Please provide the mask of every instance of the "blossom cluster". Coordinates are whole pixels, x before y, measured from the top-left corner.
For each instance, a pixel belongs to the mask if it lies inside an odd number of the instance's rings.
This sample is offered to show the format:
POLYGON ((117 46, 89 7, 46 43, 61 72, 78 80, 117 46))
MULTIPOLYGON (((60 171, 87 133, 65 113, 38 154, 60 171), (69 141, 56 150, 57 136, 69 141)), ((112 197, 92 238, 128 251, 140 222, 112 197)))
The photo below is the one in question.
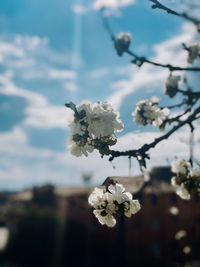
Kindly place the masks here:
POLYGON ((108 191, 106 192, 101 188, 95 188, 94 190, 90 195, 88 199, 89 204, 94 208, 93 212, 96 217, 100 223, 100 224, 105 225, 109 227, 114 227, 116 223, 116 219, 114 216, 118 214, 120 215, 124 215, 129 218, 133 215, 131 214, 136 214, 141 208, 140 204, 138 200, 133 200, 132 195, 130 192, 125 192, 125 189, 122 184, 118 184, 108 186, 108 191))
POLYGON ((194 193, 200 192, 200 169, 198 169, 192 168, 191 164, 183 159, 179 159, 172 163, 172 172, 176 174, 176 176, 172 177, 171 182, 172 186, 174 186, 177 194, 183 199, 187 200, 191 199, 191 195, 196 194, 194 193))
POLYGON ((88 157, 88 152, 92 152, 94 149, 98 149, 102 155, 109 154, 109 146, 113 145, 118 141, 114 133, 114 132, 123 130, 123 124, 119 118, 119 113, 113 109, 109 103, 105 102, 98 102, 92 105, 89 101, 85 101, 80 105, 74 108, 74 116, 72 120, 69 125, 72 135, 72 137, 67 141, 67 146, 71 153, 72 154, 79 157, 83 154, 88 157))
POLYGON ((200 42, 195 42, 197 43, 191 44, 191 45, 187 47, 188 53, 189 51, 188 57, 187 59, 188 63, 193 64, 194 60, 198 58, 199 56, 200 58, 200 42))
POLYGON ((135 121, 137 125, 142 125, 144 126, 148 124, 148 123, 153 125, 157 127, 162 130, 164 129, 165 125, 165 120, 168 119, 169 111, 169 109, 167 108, 160 108, 158 105, 159 99, 156 97, 152 97, 151 99, 143 100, 137 103, 135 111, 132 113, 134 120, 135 121))
POLYGON ((178 84, 181 79, 181 78, 178 74, 177 76, 170 74, 165 83, 165 87, 164 94, 168 95, 171 99, 172 98, 177 94, 178 90, 178 84))

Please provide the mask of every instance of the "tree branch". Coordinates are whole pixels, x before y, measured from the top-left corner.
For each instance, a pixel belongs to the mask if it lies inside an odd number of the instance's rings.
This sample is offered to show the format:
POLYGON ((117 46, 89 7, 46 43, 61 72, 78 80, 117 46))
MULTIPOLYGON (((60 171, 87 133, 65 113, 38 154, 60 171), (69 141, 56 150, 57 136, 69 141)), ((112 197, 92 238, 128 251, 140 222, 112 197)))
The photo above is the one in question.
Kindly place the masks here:
MULTIPOLYGON (((129 50, 125 51, 123 51, 130 55, 134 57, 134 58, 132 61, 132 63, 138 65, 136 66, 140 67, 145 63, 147 63, 156 66, 164 68, 166 68, 170 71, 200 71, 200 68, 198 67, 184 67, 174 66, 170 64, 163 64, 152 61, 144 57, 137 56, 136 54, 129 50)), ((116 39, 111 28, 107 18, 102 14, 102 18, 103 20, 104 26, 114 44, 116 43, 116 39)))
POLYGON ((125 52, 127 52, 127 53, 135 58, 132 62, 134 64, 138 65, 139 67, 143 65, 144 63, 148 63, 155 66, 159 66, 160 67, 169 69, 169 71, 200 71, 200 68, 198 67, 184 67, 174 66, 170 64, 163 64, 159 63, 149 60, 144 57, 140 57, 138 56, 134 53, 129 50, 125 52))
POLYGON ((155 9, 161 9, 165 11, 169 14, 170 14, 180 17, 189 21, 196 25, 198 28, 199 31, 200 22, 199 20, 193 17, 190 17, 188 14, 184 13, 179 13, 165 6, 158 1, 156 0, 148 0, 153 3, 152 8, 155 9))
POLYGON ((123 151, 117 151, 111 150, 110 152, 111 156, 108 161, 112 161, 114 158, 122 156, 127 156, 136 157, 137 159, 138 155, 140 155, 145 158, 149 158, 149 156, 145 153, 148 151, 152 148, 153 148, 159 143, 164 140, 169 138, 172 134, 182 127, 187 124, 190 124, 195 120, 199 118, 199 116, 197 116, 200 112, 200 107, 199 107, 194 110, 194 111, 186 120, 179 122, 179 124, 175 126, 169 131, 165 134, 157 138, 152 142, 149 144, 144 144, 141 148, 133 150, 123 151))

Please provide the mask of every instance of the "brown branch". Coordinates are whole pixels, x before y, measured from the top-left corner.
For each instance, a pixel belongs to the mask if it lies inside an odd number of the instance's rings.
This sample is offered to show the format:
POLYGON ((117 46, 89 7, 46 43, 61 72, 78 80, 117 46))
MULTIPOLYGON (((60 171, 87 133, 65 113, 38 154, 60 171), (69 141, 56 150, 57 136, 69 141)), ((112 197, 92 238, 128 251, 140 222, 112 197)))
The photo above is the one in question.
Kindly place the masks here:
POLYGON ((140 57, 138 56, 134 53, 129 50, 125 52, 134 57, 134 61, 133 59, 132 63, 138 65, 139 67, 143 65, 144 63, 148 63, 155 66, 159 66, 160 67, 169 69, 171 72, 174 71, 200 71, 200 68, 198 67, 184 67, 174 66, 170 64, 163 64, 159 63, 149 60, 148 59, 144 57, 140 57))
POLYGON ((140 155, 145 158, 149 158, 150 157, 146 154, 147 152, 148 151, 153 148, 159 143, 164 140, 169 138, 172 134, 185 125, 188 124, 190 125, 193 121, 199 118, 199 117, 196 116, 200 113, 200 107, 199 107, 194 110, 194 112, 185 120, 180 122, 165 134, 157 138, 152 142, 149 144, 144 144, 141 148, 133 150, 123 151, 117 151, 111 150, 110 152, 111 156, 108 161, 112 161, 114 158, 122 156, 138 157, 138 155, 140 155))
MULTIPOLYGON (((145 63, 147 63, 156 66, 164 68, 166 68, 170 71, 200 71, 200 67, 184 67, 174 66, 170 64, 163 64, 156 62, 150 60, 144 57, 137 56, 136 54, 129 50, 127 50, 123 52, 125 52, 134 57, 134 58, 132 61, 132 63, 138 65, 136 66, 140 67, 145 63)), ((111 28, 107 18, 102 14, 102 18, 103 20, 104 26, 115 46, 117 40, 116 39, 111 28)))
POLYGON ((185 99, 184 101, 178 104, 171 105, 169 106, 163 107, 161 108, 166 108, 171 109, 180 107, 187 104, 187 102, 185 99))
POLYGON ((197 19, 188 15, 189 14, 184 13, 180 13, 173 10, 165 6, 158 1, 156 0, 148 0, 153 3, 152 8, 155 9, 161 9, 165 11, 169 14, 171 14, 182 18, 187 20, 191 22, 197 26, 199 29, 200 23, 200 21, 197 19))

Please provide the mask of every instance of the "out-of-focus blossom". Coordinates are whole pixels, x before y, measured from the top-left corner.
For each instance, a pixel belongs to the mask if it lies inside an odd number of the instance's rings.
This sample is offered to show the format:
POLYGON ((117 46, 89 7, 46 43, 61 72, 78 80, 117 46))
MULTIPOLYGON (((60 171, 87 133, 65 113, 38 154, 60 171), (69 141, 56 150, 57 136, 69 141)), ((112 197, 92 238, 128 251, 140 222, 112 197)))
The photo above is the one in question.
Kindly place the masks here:
POLYGON ((137 103, 135 111, 132 113, 134 120, 138 125, 142 125, 144 126, 148 124, 148 123, 153 125, 157 127, 162 130, 164 127, 164 123, 165 121, 168 117, 169 113, 169 109, 167 108, 160 108, 158 105, 159 99, 156 97, 152 97, 151 99, 143 100, 137 103))
POLYGON ((175 215, 175 216, 179 214, 179 209, 177 207, 173 206, 172 207, 171 206, 169 210, 170 214, 175 215))
POLYGON ((123 32, 119 33, 115 41, 115 48, 119 56, 122 56, 123 53, 127 51, 128 51, 129 45, 130 47, 131 39, 131 34, 128 32, 123 32))
POLYGON ((184 230, 179 230, 175 235, 175 239, 178 240, 179 240, 187 236, 187 232, 184 230))
POLYGON ((176 192, 181 198, 186 200, 190 200, 192 195, 200 192, 200 169, 196 169, 191 167, 191 164, 183 159, 179 159, 172 163, 172 167, 171 169, 176 175, 172 177, 171 182, 172 186, 175 188, 176 192))
POLYGON ((191 252, 191 247, 189 246, 185 246, 183 249, 184 254, 190 254, 191 252))
POLYGON ((181 79, 181 77, 180 76, 170 75, 169 76, 166 81, 165 86, 164 94, 165 94, 172 98, 177 94, 178 90, 178 84, 181 79))
POLYGON ((191 166, 191 164, 183 159, 177 159, 176 161, 172 162, 172 164, 171 169, 173 173, 180 174, 184 174, 184 175, 188 173, 188 170, 191 166))
POLYGON ((196 43, 189 45, 187 49, 188 51, 188 57, 187 59, 188 63, 193 64, 194 60, 198 58, 200 55, 200 42, 196 42, 196 43))

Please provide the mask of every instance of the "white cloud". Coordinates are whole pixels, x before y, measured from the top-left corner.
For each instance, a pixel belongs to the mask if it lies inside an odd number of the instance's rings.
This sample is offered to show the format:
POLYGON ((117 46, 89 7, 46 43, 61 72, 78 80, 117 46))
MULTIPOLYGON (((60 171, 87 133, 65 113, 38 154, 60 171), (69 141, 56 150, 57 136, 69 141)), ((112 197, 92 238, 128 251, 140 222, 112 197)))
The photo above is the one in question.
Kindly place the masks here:
POLYGON ((95 0, 93 5, 94 9, 98 10, 104 7, 112 8, 113 9, 117 9, 121 7, 126 7, 135 3, 135 0, 95 0))
POLYGON ((185 23, 182 27, 182 32, 174 37, 157 45, 154 46, 154 50, 156 54, 156 56, 152 59, 163 63, 166 64, 170 62, 173 65, 187 66, 187 55, 186 51, 182 48, 182 43, 189 43, 193 41, 195 36, 196 36, 196 31, 195 27, 191 24, 185 23))
POLYGON ((46 47, 47 46, 49 42, 47 38, 41 38, 38 36, 28 36, 30 35, 24 36, 20 35, 16 35, 14 38, 14 45, 18 47, 23 49, 24 50, 29 50, 27 51, 35 50, 42 47, 46 47))
POLYGON ((115 92, 106 100, 111 103, 115 109, 119 109, 125 97, 132 93, 137 91, 138 90, 144 90, 144 87, 149 86, 149 88, 152 88, 152 86, 156 86, 157 87, 159 82, 161 85, 161 81, 166 77, 166 73, 168 73, 164 70, 154 70, 153 67, 148 66, 144 66, 144 67, 138 70, 135 70, 136 67, 129 67, 134 71, 128 80, 119 80, 115 82, 110 85, 110 88, 115 90, 115 92))
POLYGON ((101 68, 99 68, 91 71, 89 74, 91 78, 96 79, 102 78, 109 74, 110 70, 109 72, 109 68, 103 67, 101 68))
POLYGON ((87 12, 87 8, 85 6, 78 4, 76 4, 71 7, 73 12, 77 14, 85 14, 87 12))
POLYGON ((7 72, 3 75, 0 75, 0 93, 5 95, 18 96, 24 98, 27 102, 28 106, 25 110, 26 117, 22 124, 34 127, 45 128, 65 128, 72 115, 72 111, 71 110, 61 106, 50 105, 47 100, 46 97, 40 94, 22 89, 17 87, 13 82, 11 78, 13 73, 7 72))
POLYGON ((68 124, 68 122, 72 116, 72 112, 66 108, 64 107, 59 107, 47 105, 43 105, 45 106, 37 107, 33 106, 31 107, 29 106, 26 110, 27 117, 24 121, 24 125, 40 128, 50 128, 48 129, 57 128, 66 128, 68 124))
POLYGON ((48 149, 39 149, 29 145, 29 141, 25 133, 21 128, 17 127, 10 132, 0 133, 0 137, 1 141, 0 146, 0 186, 2 190, 4 185, 8 189, 19 189, 49 182, 59 185, 80 185, 82 182, 82 178, 83 173, 89 172, 93 173, 93 184, 101 184, 106 179, 108 175, 122 175, 128 173, 127 168, 128 164, 127 160, 118 161, 117 159, 115 163, 119 162, 117 169, 113 169, 112 165, 107 158, 102 159, 98 153, 94 153, 87 158, 83 157, 81 158, 77 158, 69 154, 67 151, 63 152, 54 152, 48 149))
POLYGON ((69 81, 68 81, 64 83, 64 86, 68 91, 73 92, 77 91, 77 84, 73 82, 69 81))
POLYGON ((58 66, 61 62, 64 67, 68 58, 67 54, 54 51, 49 47, 48 38, 41 38, 37 36, 31 36, 13 35, 15 36, 5 38, 0 37, 0 59, 2 64, 6 70, 5 72, 0 74, 0 93, 7 95, 16 96, 24 98, 28 105, 24 112, 26 117, 22 124, 34 127, 49 128, 66 128, 67 122, 71 116, 71 111, 63 106, 56 106, 49 103, 47 98, 43 95, 29 90, 28 85, 22 88, 16 84, 15 79, 17 76, 17 80, 26 81, 32 79, 41 79, 44 81, 54 80, 58 82, 58 86, 71 92, 74 92, 76 88, 75 80, 77 75, 75 72, 66 67, 59 68, 58 66))
POLYGON ((49 42, 47 38, 41 38, 37 36, 15 35, 11 37, 4 37, 0 36, 0 62, 6 67, 10 69, 14 70, 17 76, 25 79, 46 78, 48 77, 54 79, 76 79, 76 73, 69 69, 75 57, 79 65, 83 63, 80 57, 66 51, 59 52, 51 48, 49 42), (62 68, 56 67, 62 64, 62 68))
POLYGON ((52 79, 75 79, 76 77, 76 73, 74 71, 63 69, 50 69, 48 72, 48 77, 52 79))
POLYGON ((17 48, 14 44, 8 43, 10 42, 1 41, 0 44, 0 62, 3 63, 7 57, 8 56, 13 56, 19 58, 24 58, 25 56, 25 54, 22 48, 18 47, 17 48))
MULTIPOLYGON (((129 172, 129 165, 127 156, 114 159, 113 163, 108 162, 108 157, 101 158, 97 152, 94 152, 87 157, 78 158, 71 155, 67 152, 54 152, 48 149, 41 149, 35 148, 29 145, 29 141, 24 131, 21 128, 17 127, 10 132, 0 133, 0 137, 1 141, 0 146, 0 184, 2 189, 4 184, 12 189, 19 188, 50 182, 59 185, 80 185, 82 182, 82 174, 90 172, 93 174, 93 184, 99 185, 109 176, 127 176, 129 172)), ((175 156, 183 157, 188 160, 188 146, 180 139, 185 138, 186 134, 189 134, 189 126, 183 130, 173 135, 167 140, 161 143, 154 149, 150 150, 151 159, 147 163, 148 169, 155 166, 167 165, 170 163, 166 160, 172 161, 175 156)), ((152 133, 154 132, 138 133, 129 133, 118 139, 118 143, 113 148, 116 150, 124 150, 132 148, 137 148, 141 146, 145 143, 149 143, 151 142, 162 133, 152 133)), ((136 160, 132 160, 132 175, 136 175, 140 173, 138 164, 136 160)), ((198 153, 198 149, 196 149, 196 153, 198 153)))

